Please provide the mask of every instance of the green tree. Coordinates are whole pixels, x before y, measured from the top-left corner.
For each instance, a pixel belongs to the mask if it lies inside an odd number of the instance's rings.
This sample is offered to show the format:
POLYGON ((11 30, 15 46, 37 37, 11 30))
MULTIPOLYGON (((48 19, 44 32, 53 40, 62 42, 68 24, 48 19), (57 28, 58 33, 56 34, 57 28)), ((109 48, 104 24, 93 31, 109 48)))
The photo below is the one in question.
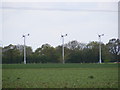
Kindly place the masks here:
MULTIPOLYGON (((5 63, 22 63, 23 61, 23 46, 21 45, 13 45, 11 44, 9 45, 5 47, 4 46, 2 53, 3 51, 2 58, 3 59, 2 62, 5 63)), ((28 55, 29 57, 32 52, 32 48, 27 46, 27 50, 26 48, 27 53, 27 57, 28 59, 28 55)))
POLYGON ((72 50, 81 50, 85 48, 87 46, 83 43, 81 43, 75 40, 71 41, 69 43, 65 44, 65 47, 72 50))
POLYGON ((109 50, 109 51, 113 57, 111 61, 114 62, 115 61, 119 62, 120 52, 120 40, 118 39, 110 39, 108 43, 106 44, 109 50))
POLYGON ((2 55, 3 59, 3 63, 21 63, 21 59, 22 60, 20 55, 20 51, 17 49, 16 49, 15 45, 10 44, 10 45, 3 48, 3 54, 2 55))
POLYGON ((59 62, 58 59, 59 58, 56 52, 56 49, 50 45, 48 44, 43 44, 40 48, 36 49, 35 53, 39 56, 39 60, 42 62, 50 62, 55 63, 59 62))

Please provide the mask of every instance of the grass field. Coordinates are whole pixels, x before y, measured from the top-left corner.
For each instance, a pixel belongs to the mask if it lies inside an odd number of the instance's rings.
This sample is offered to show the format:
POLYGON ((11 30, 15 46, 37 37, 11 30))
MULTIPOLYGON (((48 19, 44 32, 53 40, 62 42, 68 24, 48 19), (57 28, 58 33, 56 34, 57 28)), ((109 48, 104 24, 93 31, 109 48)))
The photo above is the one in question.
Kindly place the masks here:
POLYGON ((118 88, 118 64, 63 64, 25 64, 27 65, 19 64, 4 64, 2 70, 2 87, 5 88, 118 88))

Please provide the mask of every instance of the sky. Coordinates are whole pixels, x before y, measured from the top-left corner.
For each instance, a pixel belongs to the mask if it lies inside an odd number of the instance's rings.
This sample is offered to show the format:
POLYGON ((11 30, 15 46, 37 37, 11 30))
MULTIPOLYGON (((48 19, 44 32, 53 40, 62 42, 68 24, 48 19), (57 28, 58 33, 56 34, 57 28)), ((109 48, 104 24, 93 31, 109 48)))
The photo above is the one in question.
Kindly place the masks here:
POLYGON ((48 1, 44 2, 41 0, 41 2, 16 2, 13 0, 15 2, 8 2, 7 0, 3 0, 2 4, 0 4, 0 18, 0 26, 1 30, 0 31, 0 42, 2 42, 3 46, 8 46, 6 45, 12 44, 16 45, 18 44, 23 45, 23 40, 22 35, 30 33, 30 37, 26 37, 26 43, 27 45, 32 47, 33 49, 34 50, 42 46, 40 45, 45 44, 47 43, 55 47, 62 44, 62 42, 61 35, 68 34, 68 35, 65 39, 65 43, 68 43, 69 41, 76 40, 82 43, 88 43, 92 41, 98 41, 98 34, 105 34, 102 38, 102 42, 104 43, 108 43, 109 39, 116 38, 118 38, 118 2, 114 0, 114 2, 68 2, 70 1, 64 2, 54 2, 56 1, 50 2, 48 1))

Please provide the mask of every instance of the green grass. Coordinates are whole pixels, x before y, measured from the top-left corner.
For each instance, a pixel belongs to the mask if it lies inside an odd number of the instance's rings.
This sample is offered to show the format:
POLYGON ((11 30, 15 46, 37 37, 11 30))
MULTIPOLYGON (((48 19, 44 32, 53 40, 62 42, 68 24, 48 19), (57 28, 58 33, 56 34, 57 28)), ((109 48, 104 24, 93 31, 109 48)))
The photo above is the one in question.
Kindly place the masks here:
POLYGON ((5 88, 118 88, 118 65, 116 64, 63 64, 29 64, 25 65, 21 64, 4 64, 3 66, 2 73, 3 71, 2 83, 3 81, 2 87, 5 88))
POLYGON ((84 64, 86 63, 82 64, 76 63, 70 64, 66 63, 68 64, 54 64, 51 63, 47 64, 25 64, 27 65, 21 64, 6 64, 2 65, 2 68, 5 69, 32 69, 45 68, 114 68, 118 67, 118 64, 103 64, 105 63, 101 64, 84 64))

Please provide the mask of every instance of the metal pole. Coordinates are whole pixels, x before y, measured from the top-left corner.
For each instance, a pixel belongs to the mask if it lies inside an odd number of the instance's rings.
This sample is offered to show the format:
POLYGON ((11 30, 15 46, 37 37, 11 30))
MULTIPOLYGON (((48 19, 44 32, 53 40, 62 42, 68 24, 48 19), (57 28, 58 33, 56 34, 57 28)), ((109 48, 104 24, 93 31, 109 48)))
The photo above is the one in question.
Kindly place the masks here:
POLYGON ((26 34, 28 35, 23 35, 24 41, 24 64, 26 64, 26 44, 25 39, 26 41, 26 36, 29 36, 31 34, 26 34))
POLYGON ((99 35, 99 63, 101 63, 101 35, 99 35))
POLYGON ((64 58, 64 35, 63 38, 63 42, 61 43, 63 43, 62 47, 62 51, 63 61, 63 65, 65 63, 64 58))
POLYGON ((99 63, 102 63, 102 59, 101 61, 102 58, 101 51, 101 36, 104 36, 104 34, 100 34, 102 35, 98 35, 99 39, 99 63))
POLYGON ((62 52, 63 64, 65 64, 64 55, 64 37, 68 35, 66 33, 65 35, 61 35, 62 39, 62 52))
POLYGON ((26 50, 25 39, 25 34, 24 36, 24 64, 26 64, 26 50))

